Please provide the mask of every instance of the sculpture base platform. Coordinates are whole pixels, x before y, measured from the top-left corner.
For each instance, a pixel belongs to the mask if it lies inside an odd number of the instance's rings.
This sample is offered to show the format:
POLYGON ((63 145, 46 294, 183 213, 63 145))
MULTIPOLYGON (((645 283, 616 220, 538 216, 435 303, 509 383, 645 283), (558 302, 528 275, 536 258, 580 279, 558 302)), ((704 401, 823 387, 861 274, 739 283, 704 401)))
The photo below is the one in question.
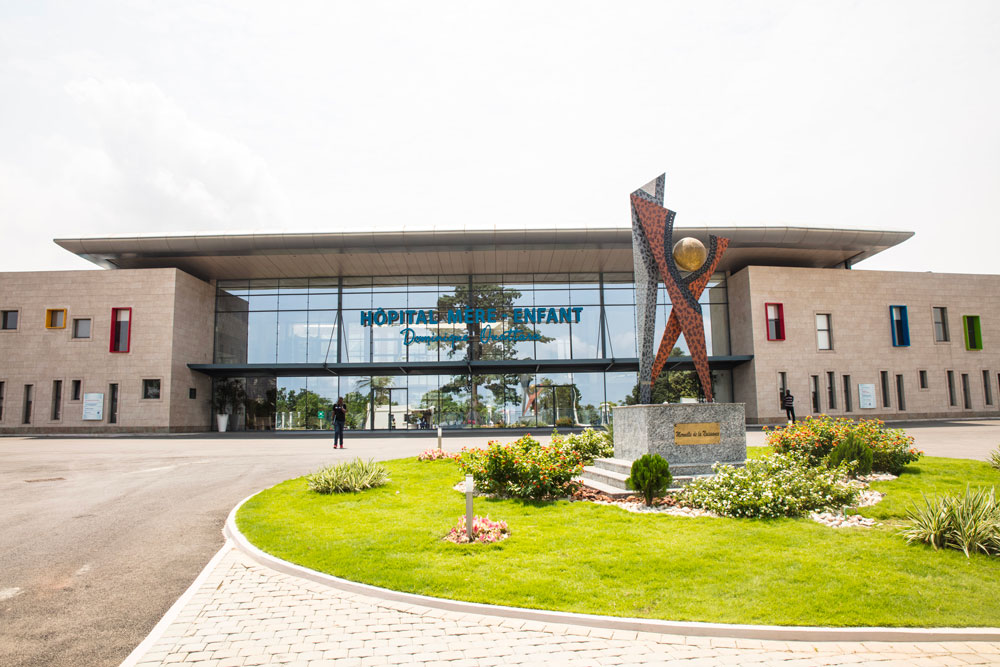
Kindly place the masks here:
POLYGON ((613 495, 625 495, 632 494, 624 484, 633 461, 645 454, 658 454, 668 461, 674 480, 674 487, 682 486, 696 477, 712 475, 712 464, 744 465, 746 458, 746 440, 745 407, 743 403, 695 403, 689 404, 659 404, 613 407, 614 423, 614 459, 598 459, 584 470, 583 483, 613 495))

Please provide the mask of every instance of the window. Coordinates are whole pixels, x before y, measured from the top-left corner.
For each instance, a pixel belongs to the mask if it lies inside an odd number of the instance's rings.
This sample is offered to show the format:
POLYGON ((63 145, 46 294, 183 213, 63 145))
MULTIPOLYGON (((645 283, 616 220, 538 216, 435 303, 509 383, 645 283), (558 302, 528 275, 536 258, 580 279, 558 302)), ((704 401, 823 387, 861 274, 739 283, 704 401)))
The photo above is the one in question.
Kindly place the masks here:
POLYGON ((918 373, 919 387, 922 391, 929 388, 928 379, 928 375, 926 370, 919 370, 918 373))
POLYGON ((91 336, 91 319, 87 318, 82 319, 73 319, 72 336, 75 339, 89 339, 91 336))
POLYGON ((53 383, 51 401, 51 420, 56 421, 60 420, 61 416, 62 390, 62 380, 54 380, 53 383))
POLYGON ((191 387, 193 388, 189 388, 189 399, 196 399, 197 395, 197 393, 196 388, 191 387))
POLYGON ((5 382, 0 381, 0 421, 3 421, 4 411, 5 384, 5 382))
POLYGON ((991 380, 990 373, 987 369, 982 371, 984 395, 984 401, 985 405, 992 405, 993 403, 991 387, 991 380))
POLYGON ((112 320, 110 352, 128 353, 130 349, 130 330, 131 308, 112 308, 112 320))
POLYGON ((835 375, 833 372, 827 372, 826 374, 828 409, 831 410, 836 410, 836 398, 835 375))
POLYGON ((898 410, 902 411, 906 409, 903 374, 898 374, 895 376, 896 382, 897 404, 898 410))
POLYGON ((46 312, 46 318, 45 320, 47 329, 64 329, 66 326, 66 309, 48 309, 46 312))
POLYGON ((881 371, 880 374, 882 397, 882 407, 886 408, 891 407, 889 380, 889 373, 886 371, 881 371))
POLYGON ((947 308, 941 307, 932 307, 933 314, 935 342, 946 342, 950 341, 947 314, 947 308))
POLYGON ((819 385, 819 377, 816 375, 811 375, 811 395, 812 409, 814 413, 819 414, 821 411, 819 393, 820 392, 819 385))
POLYGON ((910 346, 908 325, 907 310, 906 306, 896 306, 890 306, 890 316, 892 339, 893 346, 897 347, 910 346))
POLYGON ((972 408, 971 393, 969 375, 965 373, 961 374, 964 406, 967 410, 972 408))
POLYGON ((980 316, 968 315, 963 317, 963 329, 964 331, 966 350, 979 350, 983 349, 980 325, 980 316))
POLYGON ((16 330, 18 327, 18 310, 4 310, 0 312, 0 330, 16 330))
POLYGON ((160 379, 144 379, 142 382, 142 399, 160 399, 160 379))
POLYGON ((851 412, 853 408, 851 386, 851 375, 843 375, 842 378, 843 383, 844 407, 845 412, 851 412))
POLYGON ((949 406, 957 406, 956 400, 954 372, 950 370, 946 372, 947 386, 949 398, 949 406))
POLYGON ((71 401, 77 401, 81 400, 82 396, 82 380, 72 380, 71 385, 71 401))
POLYGON ((787 372, 778 372, 778 406, 779 410, 783 410, 783 398, 788 388, 787 383, 787 372))
POLYGON ((28 384, 24 386, 23 401, 22 424, 30 424, 33 406, 33 385, 28 384))
POLYGON ((833 350, 832 337, 831 314, 816 314, 817 341, 818 349, 823 350, 833 350))
POLYGON ((767 339, 774 341, 785 340, 785 333, 783 317, 783 307, 781 303, 765 303, 767 326, 767 339))

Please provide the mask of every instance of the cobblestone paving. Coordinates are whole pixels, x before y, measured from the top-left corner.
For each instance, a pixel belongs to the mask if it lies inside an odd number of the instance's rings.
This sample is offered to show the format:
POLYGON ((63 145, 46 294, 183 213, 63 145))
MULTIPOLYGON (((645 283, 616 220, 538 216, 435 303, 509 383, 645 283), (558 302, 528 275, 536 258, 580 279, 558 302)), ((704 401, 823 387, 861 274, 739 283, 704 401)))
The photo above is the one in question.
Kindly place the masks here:
POLYGON ((981 664, 1000 665, 1000 643, 827 643, 763 641, 640 633, 523 621, 445 611, 348 593, 261 567, 227 544, 225 554, 180 613, 136 664, 145 666, 175 664, 226 667, 273 664, 357 666, 378 665, 414 665, 485 666, 514 664, 575 665, 643 665, 662 664, 703 665, 950 665, 981 664))

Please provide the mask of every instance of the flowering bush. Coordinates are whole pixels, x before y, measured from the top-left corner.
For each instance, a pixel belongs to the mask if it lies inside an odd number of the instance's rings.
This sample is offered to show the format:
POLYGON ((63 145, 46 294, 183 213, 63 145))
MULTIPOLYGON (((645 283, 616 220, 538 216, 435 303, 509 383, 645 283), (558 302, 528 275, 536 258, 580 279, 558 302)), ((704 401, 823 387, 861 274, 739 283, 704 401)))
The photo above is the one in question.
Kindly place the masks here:
POLYGON ((881 420, 853 420, 845 418, 833 418, 823 415, 818 418, 809 417, 790 425, 767 431, 767 443, 779 453, 793 452, 807 457, 811 465, 819 465, 826 461, 832 450, 846 440, 849 435, 853 435, 873 449, 873 471, 899 475, 904 465, 917 461, 923 453, 913 447, 913 438, 900 429, 885 428, 881 420))
POLYGON ((586 428, 582 432, 561 437, 554 429, 551 440, 552 445, 559 445, 574 450, 579 454, 585 465, 589 465, 595 458, 608 458, 614 455, 613 439, 610 433, 602 431, 596 431, 591 428, 586 428))
MULTIPOLYGON (((503 521, 491 521, 488 516, 484 518, 477 515, 473 519, 473 541, 477 543, 493 543, 507 538, 510 534, 507 523, 503 521)), ((466 516, 462 515, 455 526, 444 539, 456 543, 469 543, 466 516)))
POLYGON ((528 434, 509 444, 502 444, 492 440, 485 449, 463 449, 458 459, 463 474, 470 474, 474 477, 477 487, 486 493, 523 498, 561 497, 571 495, 580 485, 572 479, 582 473, 583 459, 577 451, 561 442, 544 447, 528 434))
POLYGON ((450 453, 440 449, 434 448, 430 448, 420 453, 417 457, 418 461, 433 461, 446 459, 451 460, 458 460, 460 455, 456 453, 450 453))
POLYGON ((783 453, 746 461, 746 467, 734 467, 717 464, 713 465, 714 477, 693 480, 678 495, 678 500, 685 504, 706 509, 721 515, 735 517, 764 517, 799 516, 814 510, 830 507, 838 507, 852 503, 859 490, 846 483, 846 465, 831 469, 810 465, 806 457, 791 453, 783 453))

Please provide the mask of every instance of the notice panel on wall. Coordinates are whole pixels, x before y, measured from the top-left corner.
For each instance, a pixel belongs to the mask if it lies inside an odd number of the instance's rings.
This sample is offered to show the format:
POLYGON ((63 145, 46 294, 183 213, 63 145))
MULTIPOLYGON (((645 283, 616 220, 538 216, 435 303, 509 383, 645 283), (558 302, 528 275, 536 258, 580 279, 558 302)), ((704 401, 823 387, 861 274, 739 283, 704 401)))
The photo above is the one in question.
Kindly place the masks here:
POLYGON ((83 420, 94 420, 99 421, 103 420, 104 393, 85 393, 83 399, 83 420))
POLYGON ((858 384, 859 406, 862 409, 872 409, 876 408, 876 401, 875 384, 858 384))

